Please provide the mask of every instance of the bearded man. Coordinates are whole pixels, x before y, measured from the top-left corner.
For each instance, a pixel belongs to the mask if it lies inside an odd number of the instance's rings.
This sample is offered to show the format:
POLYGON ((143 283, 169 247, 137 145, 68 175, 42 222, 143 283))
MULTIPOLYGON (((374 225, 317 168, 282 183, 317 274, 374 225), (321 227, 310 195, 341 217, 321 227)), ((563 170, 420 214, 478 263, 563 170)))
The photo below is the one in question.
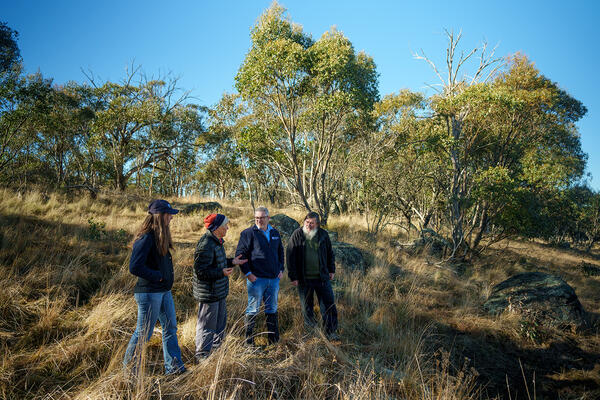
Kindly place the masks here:
POLYGON ((334 278, 335 272, 335 259, 330 239, 328 233, 320 227, 320 216, 315 212, 309 212, 304 219, 302 227, 293 232, 287 245, 286 256, 289 277, 293 286, 297 286, 305 324, 309 329, 316 326, 314 314, 314 294, 316 294, 319 304, 322 320, 327 337, 331 340, 338 340, 337 330, 338 326, 338 319, 331 282, 334 278))

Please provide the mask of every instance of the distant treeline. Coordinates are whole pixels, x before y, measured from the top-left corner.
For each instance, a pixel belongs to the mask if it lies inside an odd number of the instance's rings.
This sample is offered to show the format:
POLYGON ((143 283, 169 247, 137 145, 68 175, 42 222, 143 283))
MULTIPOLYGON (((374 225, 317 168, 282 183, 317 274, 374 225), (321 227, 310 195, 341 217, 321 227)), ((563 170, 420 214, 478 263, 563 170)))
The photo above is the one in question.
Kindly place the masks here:
POLYGON ((432 96, 406 90, 380 97, 375 61, 365 53, 355 51, 351 42, 334 27, 316 40, 291 21, 276 2, 259 19, 251 31, 251 46, 235 78, 237 94, 225 94, 217 104, 209 108, 194 104, 187 92, 178 88, 176 79, 151 79, 133 65, 121 82, 97 82, 90 72, 87 84, 71 82, 61 87, 39 74, 25 76, 17 43, 17 33, 3 23, 0 30, 0 179, 3 185, 23 188, 33 185, 64 189, 86 189, 93 193, 103 188, 134 189, 157 195, 198 194, 260 202, 295 204, 322 214, 325 224, 330 213, 358 212, 365 216, 372 235, 392 224, 412 234, 431 228, 445 235, 455 257, 475 252, 484 244, 512 235, 560 242, 567 241, 590 248, 600 237, 600 195, 586 186, 584 174, 586 159, 575 123, 587 113, 585 106, 539 72, 526 56, 518 54, 498 59, 484 44, 467 52, 459 50, 460 35, 449 32, 443 69, 421 52, 414 55, 440 79, 432 96))

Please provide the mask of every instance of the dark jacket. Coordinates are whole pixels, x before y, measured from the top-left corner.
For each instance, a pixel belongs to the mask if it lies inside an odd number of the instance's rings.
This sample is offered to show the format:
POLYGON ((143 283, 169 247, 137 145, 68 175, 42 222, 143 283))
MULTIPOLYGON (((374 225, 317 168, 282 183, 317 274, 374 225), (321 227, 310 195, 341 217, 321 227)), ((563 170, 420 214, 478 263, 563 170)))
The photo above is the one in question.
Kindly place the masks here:
POLYGON ((248 262, 239 266, 244 274, 252 272, 255 276, 265 278, 276 278, 284 269, 284 252, 279 232, 274 227, 270 232, 270 240, 268 241, 263 232, 255 225, 241 232, 240 237, 236 251, 236 257, 241 254, 243 259, 247 259, 248 262))
POLYGON ((134 289, 134 293, 152 293, 170 291, 173 285, 174 277, 172 258, 170 252, 163 256, 159 254, 155 241, 154 231, 150 231, 134 242, 132 253, 130 258, 129 269, 132 274, 139 277, 134 289))
POLYGON ((232 259, 227 259, 223 245, 211 232, 207 232, 198 242, 194 255, 193 294, 195 299, 200 302, 207 303, 218 301, 225 298, 228 294, 229 288, 229 278, 223 274, 223 268, 232 267, 232 259))
MULTIPOLYGON (((297 228, 292 234, 288 242, 286 253, 286 257, 288 272, 288 276, 291 281, 304 281, 305 271, 305 236, 302 228, 297 228)), ((317 236, 318 244, 318 249, 319 269, 321 280, 329 280, 329 273, 335 273, 335 259, 330 239, 328 233, 323 228, 318 228, 317 236)))

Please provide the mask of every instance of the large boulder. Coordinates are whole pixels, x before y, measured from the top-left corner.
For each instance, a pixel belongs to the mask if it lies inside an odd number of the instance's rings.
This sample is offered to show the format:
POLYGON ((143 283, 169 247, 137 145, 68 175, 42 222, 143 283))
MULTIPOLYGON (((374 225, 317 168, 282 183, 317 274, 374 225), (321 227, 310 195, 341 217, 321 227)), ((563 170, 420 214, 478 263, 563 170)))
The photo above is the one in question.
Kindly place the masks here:
POLYGON ((222 206, 217 202, 203 202, 199 203, 195 203, 186 205, 181 208, 181 212, 184 214, 192 214, 202 212, 218 211, 222 209, 222 206))
POLYGON ((412 247, 413 253, 422 253, 424 252, 432 256, 443 257, 446 250, 452 247, 449 242, 436 232, 431 229, 427 228, 422 230, 419 238, 413 242, 412 247))
POLYGON ((558 276, 539 272, 529 272, 516 275, 504 281, 493 287, 490 296, 484 304, 484 309, 491 314, 499 314, 506 310, 519 312, 539 323, 549 326, 569 326, 577 329, 585 324, 585 312, 575 293, 574 289, 558 276))
POLYGON ((331 241, 334 242, 338 241, 338 233, 334 231, 327 230, 325 229, 327 232, 331 241))
POLYGON ((424 254, 441 258, 449 251, 453 248, 450 243, 440 235, 433 230, 428 228, 422 230, 420 236, 412 242, 404 243, 398 241, 394 241, 390 244, 400 250, 405 251, 413 255, 420 254, 424 254))
POLYGON ((362 252, 356 247, 350 244, 341 242, 332 241, 332 247, 335 255, 336 267, 340 267, 348 272, 353 271, 357 271, 364 272, 366 268, 366 264, 362 252))
POLYGON ((290 217, 284 214, 277 214, 270 217, 270 224, 278 230, 282 236, 284 244, 286 244, 289 238, 294 231, 300 227, 300 225, 297 221, 290 217))

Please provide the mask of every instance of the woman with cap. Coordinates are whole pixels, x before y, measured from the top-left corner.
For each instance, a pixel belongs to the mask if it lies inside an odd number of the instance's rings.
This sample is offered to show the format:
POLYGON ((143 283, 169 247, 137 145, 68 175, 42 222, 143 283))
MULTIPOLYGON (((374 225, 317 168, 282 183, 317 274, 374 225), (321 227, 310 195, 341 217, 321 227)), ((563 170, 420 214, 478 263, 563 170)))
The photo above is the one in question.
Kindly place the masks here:
POLYGON ((221 214, 210 214, 203 220, 207 231, 198 241, 194 256, 193 293, 195 298, 199 303, 199 307, 195 341, 196 347, 195 357, 198 362, 208 356, 213 348, 218 348, 223 342, 225 334, 226 318, 226 299, 229 289, 229 276, 233 270, 233 265, 238 265, 248 262, 239 256, 234 259, 226 257, 223 240, 229 228, 227 216, 221 214))
POLYGON ((130 272, 139 278, 133 291, 138 308, 137 325, 127 347, 123 363, 125 368, 134 357, 133 373, 137 372, 141 358, 141 349, 143 344, 149 340, 152 335, 156 321, 159 320, 162 328, 162 340, 166 374, 181 373, 186 371, 183 364, 176 334, 177 330, 175 309, 171 290, 174 279, 173 265, 170 251, 173 247, 169 225, 172 218, 180 210, 174 209, 166 200, 155 200, 150 203, 147 215, 135 237, 129 267, 130 272))

